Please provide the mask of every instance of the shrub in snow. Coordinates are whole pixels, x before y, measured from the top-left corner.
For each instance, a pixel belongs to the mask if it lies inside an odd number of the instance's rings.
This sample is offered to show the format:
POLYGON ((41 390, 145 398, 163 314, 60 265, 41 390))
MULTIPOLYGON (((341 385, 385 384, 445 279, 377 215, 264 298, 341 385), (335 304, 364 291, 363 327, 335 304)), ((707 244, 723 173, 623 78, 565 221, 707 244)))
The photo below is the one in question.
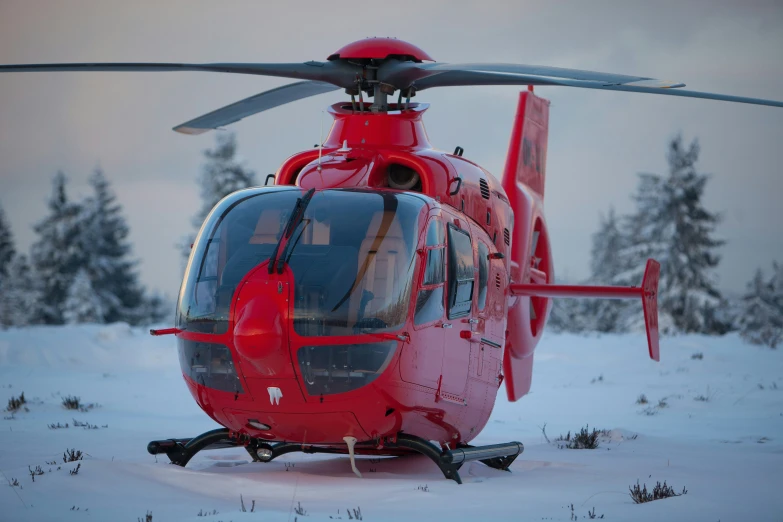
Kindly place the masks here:
POLYGON ((666 498, 680 496, 686 494, 687 491, 684 487, 681 493, 676 493, 672 487, 667 485, 666 480, 662 485, 659 481, 650 493, 648 491, 645 483, 641 488, 637 480, 637 484, 632 487, 629 487, 630 495, 634 502, 638 504, 666 498))
POLYGON ((752 281, 747 284, 747 292, 743 298, 742 311, 739 320, 740 335, 749 342, 776 348, 783 340, 783 266, 773 262, 773 274, 769 280, 765 279, 761 269, 757 270, 752 281))
POLYGON ((80 398, 75 396, 69 396, 62 398, 62 404, 66 409, 71 410, 79 410, 81 407, 80 398))
POLYGON ((25 403, 26 405, 26 401, 23 391, 19 397, 11 397, 8 401, 6 411, 11 412, 15 412, 19 410, 25 403))
POLYGON ((645 394, 640 394, 638 398, 637 399, 636 403, 641 405, 648 404, 648 400, 645 394))
POLYGON ((570 430, 565 437, 562 435, 555 440, 560 448, 577 449, 596 449, 599 445, 598 437, 603 431, 600 432, 594 428, 590 433, 588 425, 572 436, 570 430))
POLYGON ((78 461, 83 459, 83 455, 80 450, 70 449, 66 449, 63 455, 63 462, 66 463, 71 462, 78 461))
POLYGON ((28 467, 29 473, 33 482, 35 482, 35 477, 37 476, 41 476, 45 473, 44 472, 39 464, 35 469, 32 469, 29 465, 28 467))

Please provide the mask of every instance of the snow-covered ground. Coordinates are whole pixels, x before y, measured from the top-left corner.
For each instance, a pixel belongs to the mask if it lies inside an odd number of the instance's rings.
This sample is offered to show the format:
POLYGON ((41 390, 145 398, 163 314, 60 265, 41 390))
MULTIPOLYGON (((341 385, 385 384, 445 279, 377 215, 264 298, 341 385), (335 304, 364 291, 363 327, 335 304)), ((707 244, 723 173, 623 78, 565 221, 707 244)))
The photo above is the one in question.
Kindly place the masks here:
POLYGON ((662 339, 662 363, 647 359, 645 338, 636 335, 592 337, 548 335, 537 351, 532 393, 515 404, 506 402, 502 388, 494 414, 476 444, 521 440, 526 448, 507 474, 474 462, 462 468, 463 486, 445 479, 427 458, 359 459, 363 480, 352 475, 347 457, 289 454, 269 464, 251 463, 243 448, 202 452, 184 470, 147 454, 146 445, 151 439, 192 436, 217 427, 193 402, 181 378, 173 338, 151 338, 145 331, 121 325, 23 329, 0 332, 0 401, 25 393, 28 409, 0 422, 0 470, 5 481, 18 480, 20 486, 0 485, 0 520, 135 521, 150 511, 154 521, 319 521, 349 519, 348 509, 360 509, 364 521, 431 520, 583 520, 590 509, 607 520, 783 520, 783 352, 747 345, 734 335, 721 338, 682 336, 662 339), (596 450, 561 449, 545 440, 541 427, 551 439, 587 425, 611 431, 596 450), (677 490, 688 489, 684 496, 637 505, 628 496, 628 487, 638 481, 649 487, 665 480, 677 490), (85 413, 66 411, 60 404, 66 394, 99 406, 85 413), (62 464, 63 451, 74 448, 86 454, 77 475, 69 475, 76 463, 62 464), (32 482, 28 469, 40 465, 44 473, 32 482), (74 420, 98 426, 96 430, 74 427, 74 420), (636 404, 639 394, 646 394, 649 405, 636 404), (46 427, 55 423, 70 424, 66 430, 46 427), (241 511, 240 494, 248 511, 241 511))

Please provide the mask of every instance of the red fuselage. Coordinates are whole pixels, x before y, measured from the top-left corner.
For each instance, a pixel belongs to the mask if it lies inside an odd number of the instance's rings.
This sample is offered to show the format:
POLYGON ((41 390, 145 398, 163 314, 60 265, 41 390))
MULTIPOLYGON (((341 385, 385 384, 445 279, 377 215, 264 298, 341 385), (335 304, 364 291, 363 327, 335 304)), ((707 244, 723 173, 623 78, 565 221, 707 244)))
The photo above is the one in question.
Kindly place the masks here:
POLYGON ((262 439, 329 445, 340 444, 347 435, 362 441, 381 441, 402 432, 446 444, 466 443, 477 436, 488 421, 500 385, 505 379, 510 400, 515 400, 529 391, 533 351, 546 321, 548 299, 510 296, 509 284, 552 281, 551 259, 542 208, 548 103, 523 92, 502 186, 490 173, 460 156, 432 149, 421 121, 426 105, 390 108, 389 112, 361 112, 341 103, 330 108, 334 123, 323 148, 302 152, 286 160, 276 174, 274 186, 234 193, 216 207, 201 230, 191 257, 178 304, 180 355, 187 384, 199 406, 217 422, 235 432, 262 439), (282 224, 293 202, 314 188, 299 233, 281 240, 282 224), (218 295, 225 310, 219 323, 200 323, 193 310, 209 301, 198 293, 218 295), (539 120, 539 129, 522 131, 526 106, 547 111, 539 120), (291 252, 288 263, 274 263, 273 246, 291 252), (284 211, 271 217, 267 211, 273 200, 284 211), (229 271, 246 266, 230 285, 229 271), (212 281, 211 293, 196 289, 212 281), (210 265, 215 270, 211 277, 201 277, 210 265), (241 210, 251 217, 233 218, 241 210), (245 266, 233 260, 245 256, 245 266))

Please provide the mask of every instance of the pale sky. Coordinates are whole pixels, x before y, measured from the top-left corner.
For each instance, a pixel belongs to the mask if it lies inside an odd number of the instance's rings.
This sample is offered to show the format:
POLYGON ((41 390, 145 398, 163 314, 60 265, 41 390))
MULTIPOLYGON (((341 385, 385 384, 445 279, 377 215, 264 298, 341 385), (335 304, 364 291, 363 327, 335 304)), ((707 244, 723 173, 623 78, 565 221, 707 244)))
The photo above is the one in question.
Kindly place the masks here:
MULTIPOLYGON (((470 1, 326 2, 86 1, 0 0, 0 63, 91 62, 258 62, 323 60, 346 43, 368 36, 392 36, 415 43, 440 62, 508 62, 579 68, 681 81, 690 89, 783 100, 783 4, 779 2, 636 2, 470 1)), ((72 198, 88 194, 87 178, 96 165, 102 166, 126 212, 143 283, 175 296, 180 283, 180 260, 174 244, 191 229, 190 219, 200 206, 197 182, 203 150, 214 145, 214 133, 186 137, 170 130, 173 126, 234 101, 290 82, 284 79, 185 71, 180 73, 12 73, 0 75, 0 201, 12 225, 19 250, 26 251, 35 238, 31 227, 45 215, 52 175, 61 168, 69 177, 72 198)), ((678 132, 701 141, 700 171, 713 174, 704 200, 708 209, 724 214, 719 236, 728 241, 718 273, 723 290, 741 291, 757 266, 768 268, 774 258, 783 262, 783 109, 661 96, 540 86, 535 92, 551 100, 549 146, 545 205, 558 278, 578 279, 588 275, 590 235, 596 230, 600 213, 614 205, 620 213, 629 212, 638 172, 666 173, 666 142, 678 132)), ((499 177, 502 171, 519 87, 460 87, 423 91, 415 100, 433 104, 424 119, 433 145, 449 152, 460 144, 466 155, 499 177)), ((240 152, 261 181, 287 157, 318 142, 321 111, 346 97, 338 91, 271 110, 235 124, 240 152)))

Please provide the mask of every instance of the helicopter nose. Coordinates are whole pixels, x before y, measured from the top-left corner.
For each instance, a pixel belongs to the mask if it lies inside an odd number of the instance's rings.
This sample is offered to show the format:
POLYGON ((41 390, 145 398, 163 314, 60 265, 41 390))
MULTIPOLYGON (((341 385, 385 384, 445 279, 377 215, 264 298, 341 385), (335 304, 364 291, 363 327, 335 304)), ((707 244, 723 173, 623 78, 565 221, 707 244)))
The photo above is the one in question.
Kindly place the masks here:
POLYGON ((234 346, 244 366, 250 365, 249 369, 256 377, 267 378, 296 378, 288 347, 289 301, 291 284, 289 270, 282 274, 270 274, 265 270, 259 270, 241 285, 238 293, 234 310, 234 346))

